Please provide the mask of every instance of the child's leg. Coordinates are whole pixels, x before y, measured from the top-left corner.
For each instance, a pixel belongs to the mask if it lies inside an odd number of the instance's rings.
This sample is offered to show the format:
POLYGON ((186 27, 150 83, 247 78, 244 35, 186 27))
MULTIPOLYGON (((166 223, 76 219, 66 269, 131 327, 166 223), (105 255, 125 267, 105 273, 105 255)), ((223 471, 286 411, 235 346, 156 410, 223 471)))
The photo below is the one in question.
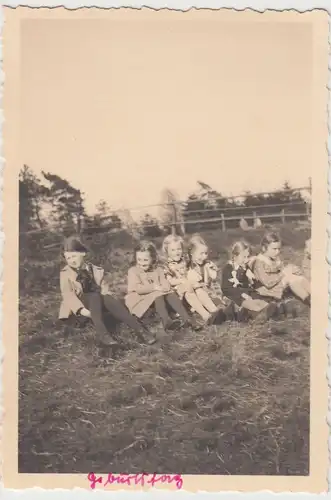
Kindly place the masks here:
POLYGON ((103 295, 103 301, 104 305, 107 310, 115 319, 124 323, 137 333, 141 332, 143 328, 137 318, 132 315, 123 303, 119 300, 110 295, 103 295))
POLYGON ((157 313, 160 317, 163 325, 165 326, 169 323, 171 319, 168 312, 164 298, 164 296, 161 296, 156 298, 154 302, 155 306, 155 309, 157 313))
POLYGON ((165 300, 165 301, 174 311, 178 313, 181 318, 186 322, 190 322, 190 317, 184 306, 176 293, 172 292, 164 296, 165 300))
POLYGON ((205 308, 207 311, 211 313, 217 311, 217 307, 211 299, 206 291, 202 288, 198 288, 195 292, 200 302, 205 308))
POLYGON ((206 321, 210 318, 210 314, 202 304, 197 296, 195 292, 185 293, 185 298, 189 305, 206 321))
POLYGON ((95 327, 96 331, 98 337, 103 340, 108 337, 110 340, 110 335, 108 330, 104 322, 103 318, 102 303, 102 299, 100 294, 96 292, 85 294, 84 301, 90 310, 91 316, 92 321, 95 327))
POLYGON ((250 311, 256 312, 260 312, 268 306, 268 302, 264 301, 264 300, 249 298, 250 299, 245 299, 242 303, 242 307, 250 311))
POLYGON ((294 295, 295 295, 303 301, 306 301, 307 299, 310 295, 310 285, 307 279, 302 276, 293 275, 288 278, 288 284, 290 288, 294 295))

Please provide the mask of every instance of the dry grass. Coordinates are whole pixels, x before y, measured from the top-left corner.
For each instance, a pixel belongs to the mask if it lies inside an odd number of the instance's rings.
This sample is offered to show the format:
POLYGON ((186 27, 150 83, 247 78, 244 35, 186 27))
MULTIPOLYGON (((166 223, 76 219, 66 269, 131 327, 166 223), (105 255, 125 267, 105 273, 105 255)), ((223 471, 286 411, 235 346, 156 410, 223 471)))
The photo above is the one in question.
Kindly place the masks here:
MULTIPOLYGON (((165 336, 156 324, 159 342, 150 348, 136 345, 125 326, 119 330, 126 347, 110 363, 95 350, 92 327, 65 327, 56 321, 59 296, 57 288, 58 263, 54 261, 33 266, 20 262, 26 279, 21 287, 20 308, 20 332, 19 471, 27 473, 75 473, 102 472, 206 474, 240 474, 305 475, 309 473, 309 350, 310 330, 307 310, 302 305, 299 318, 257 326, 232 324, 209 328, 196 334, 188 330, 177 333, 171 338, 165 336)), ((95 258, 117 267, 116 282, 124 283, 124 262, 129 262, 125 248, 104 254, 101 241, 95 258)), ((226 235, 214 234, 206 236, 219 263, 225 259, 224 249, 238 236, 238 231, 226 235)), ((288 228, 287 233, 291 244, 284 249, 286 258, 300 262, 305 234, 288 228)), ((248 237, 257 242, 261 235, 251 231, 248 237)))

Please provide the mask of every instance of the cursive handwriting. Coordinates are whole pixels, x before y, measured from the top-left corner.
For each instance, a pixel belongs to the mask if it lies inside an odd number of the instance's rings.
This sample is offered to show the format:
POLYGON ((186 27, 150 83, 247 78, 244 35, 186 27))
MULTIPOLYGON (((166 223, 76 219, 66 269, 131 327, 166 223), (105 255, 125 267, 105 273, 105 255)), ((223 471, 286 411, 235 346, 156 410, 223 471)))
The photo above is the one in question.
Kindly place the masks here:
POLYGON ((170 484, 175 483, 176 489, 181 489, 183 485, 183 480, 180 474, 176 474, 172 475, 168 474, 159 475, 155 473, 153 474, 142 473, 136 474, 118 474, 108 473, 107 477, 99 476, 92 472, 90 472, 87 477, 90 483, 90 488, 95 489, 96 485, 99 484, 105 486, 113 484, 132 486, 142 486, 148 485, 153 487, 156 483, 170 484))

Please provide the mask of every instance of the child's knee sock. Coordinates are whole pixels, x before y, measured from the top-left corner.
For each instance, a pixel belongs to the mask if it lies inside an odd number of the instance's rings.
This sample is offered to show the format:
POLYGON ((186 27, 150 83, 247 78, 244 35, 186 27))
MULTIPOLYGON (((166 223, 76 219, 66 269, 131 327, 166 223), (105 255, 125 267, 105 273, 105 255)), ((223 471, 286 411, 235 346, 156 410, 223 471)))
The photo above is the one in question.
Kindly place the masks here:
POLYGON ((116 299, 110 295, 103 295, 103 301, 106 308, 116 320, 120 321, 124 323, 132 329, 133 331, 138 332, 142 331, 142 326, 137 319, 133 316, 122 302, 116 299))
POLYGON ((210 318, 210 314, 201 303, 198 298, 196 294, 194 292, 192 293, 187 293, 185 294, 185 298, 189 305, 206 321, 210 318))
POLYGON ((161 296, 156 298, 154 302, 156 311, 159 316, 160 316, 162 323, 164 326, 168 323, 170 319, 166 306, 164 298, 164 296, 161 296))
POLYGON ((165 296, 165 300, 175 312, 177 312, 183 320, 188 321, 190 321, 190 317, 184 306, 176 293, 170 293, 165 296))
POLYGON ((103 320, 102 305, 102 301, 100 293, 87 293, 88 305, 89 309, 91 313, 91 318, 96 330, 98 336, 103 336, 109 334, 108 330, 103 320))

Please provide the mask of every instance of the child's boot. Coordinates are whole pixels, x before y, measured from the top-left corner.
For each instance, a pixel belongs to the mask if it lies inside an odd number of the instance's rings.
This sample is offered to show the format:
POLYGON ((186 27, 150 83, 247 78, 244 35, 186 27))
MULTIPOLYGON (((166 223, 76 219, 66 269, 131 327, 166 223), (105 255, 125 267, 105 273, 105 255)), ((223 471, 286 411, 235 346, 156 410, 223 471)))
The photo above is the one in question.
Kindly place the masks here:
POLYGON ((279 319, 281 319, 286 316, 286 309, 284 301, 282 301, 277 303, 278 313, 277 312, 278 318, 279 319))
POLYGON ((294 299, 289 299, 284 302, 285 309, 285 313, 287 317, 291 316, 292 318, 296 318, 297 316, 297 312, 296 303, 294 299))
POLYGON ((248 310, 243 307, 242 307, 237 311, 236 316, 236 320, 241 323, 244 323, 248 321, 250 316, 248 310))
POLYGON ((217 310, 212 313, 211 314, 207 321, 207 325, 221 324, 222 323, 226 321, 226 316, 223 309, 223 306, 221 306, 217 308, 217 310))
POLYGON ((307 298, 303 300, 303 303, 309 307, 311 307, 311 295, 309 295, 306 297, 307 298))
POLYGON ((100 346, 101 347, 114 347, 118 345, 118 342, 109 334, 106 334, 98 336, 98 343, 100 346))
POLYGON ((278 311, 277 304, 273 302, 270 302, 265 308, 255 314, 254 321, 256 323, 263 323, 267 321, 272 318, 276 317, 278 311))
POLYGON ((267 319, 278 319, 278 315, 279 311, 277 303, 273 302, 270 302, 266 308, 267 319))
POLYGON ((234 321, 236 317, 234 302, 230 302, 224 309, 223 311, 225 315, 226 319, 226 321, 234 321))

